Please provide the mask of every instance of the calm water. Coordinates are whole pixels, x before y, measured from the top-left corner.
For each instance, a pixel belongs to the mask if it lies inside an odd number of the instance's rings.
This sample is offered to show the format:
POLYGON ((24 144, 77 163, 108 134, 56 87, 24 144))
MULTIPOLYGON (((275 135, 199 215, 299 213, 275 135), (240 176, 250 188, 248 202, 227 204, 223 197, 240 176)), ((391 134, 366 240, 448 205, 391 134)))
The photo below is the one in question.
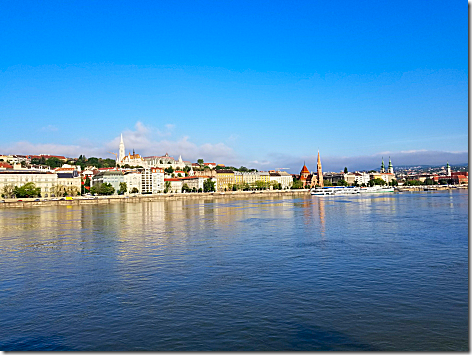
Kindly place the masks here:
POLYGON ((251 199, 149 202, 98 206, 67 206, 0 210, 0 350, 430 350, 468 350, 468 191, 410 193, 346 197, 255 197, 251 199))

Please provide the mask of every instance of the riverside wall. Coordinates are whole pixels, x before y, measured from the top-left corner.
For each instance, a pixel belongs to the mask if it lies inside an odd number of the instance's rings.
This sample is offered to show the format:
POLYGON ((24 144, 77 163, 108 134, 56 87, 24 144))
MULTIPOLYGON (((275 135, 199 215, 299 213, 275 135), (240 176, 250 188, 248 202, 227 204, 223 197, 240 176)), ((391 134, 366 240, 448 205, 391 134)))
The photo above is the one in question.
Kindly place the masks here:
POLYGON ((250 191, 240 191, 220 193, 221 192, 207 193, 174 193, 149 195, 123 196, 101 196, 95 199, 87 199, 80 197, 76 197, 72 200, 53 200, 47 199, 35 202, 35 198, 24 198, 19 201, 16 199, 4 199, 5 203, 0 203, 0 209, 5 208, 26 208, 46 206, 62 206, 85 205, 92 205, 116 203, 133 203, 153 201, 186 199, 187 200, 209 199, 238 198, 248 198, 258 196, 292 196, 309 195, 309 189, 301 189, 299 190, 288 190, 250 191))

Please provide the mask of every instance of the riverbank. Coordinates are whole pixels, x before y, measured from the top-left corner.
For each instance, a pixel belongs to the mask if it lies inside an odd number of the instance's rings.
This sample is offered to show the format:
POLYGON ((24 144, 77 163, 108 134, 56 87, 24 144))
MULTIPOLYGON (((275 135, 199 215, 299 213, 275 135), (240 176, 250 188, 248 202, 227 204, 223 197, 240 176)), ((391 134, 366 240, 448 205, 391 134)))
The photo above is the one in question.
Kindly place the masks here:
POLYGON ((419 191, 436 191, 436 190, 440 191, 456 189, 468 189, 468 185, 451 185, 447 186, 429 185, 422 185, 420 186, 401 186, 395 187, 395 191, 398 192, 419 191))
POLYGON ((94 204, 125 203, 131 203, 153 201, 163 200, 194 199, 210 198, 214 199, 231 198, 244 198, 256 196, 288 196, 305 195, 309 194, 310 189, 302 189, 298 190, 274 190, 252 191, 241 191, 202 193, 183 193, 144 195, 132 195, 122 196, 124 195, 101 196, 94 198, 78 196, 70 200, 61 200, 43 199, 31 198, 15 199, 5 199, 5 203, 0 203, 0 208, 25 208, 46 206, 94 204))

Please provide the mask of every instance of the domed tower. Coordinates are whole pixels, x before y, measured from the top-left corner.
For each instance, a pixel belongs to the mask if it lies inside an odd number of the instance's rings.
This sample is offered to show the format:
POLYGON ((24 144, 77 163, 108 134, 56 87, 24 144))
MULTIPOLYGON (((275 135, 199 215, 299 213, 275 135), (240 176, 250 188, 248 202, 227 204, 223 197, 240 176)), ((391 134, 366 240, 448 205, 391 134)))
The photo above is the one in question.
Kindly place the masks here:
POLYGON ((451 176, 451 168, 449 164, 448 165, 448 161, 446 167, 447 176, 451 176))
POLYGON ((392 174, 394 173, 393 169, 393 165, 392 165, 390 157, 389 158, 388 173, 392 174))
POLYGON ((318 151, 317 169, 317 183, 320 187, 324 187, 324 183, 323 179, 322 168, 320 158, 319 149, 318 151))
POLYGON ((385 167, 383 159, 383 158, 382 156, 382 161, 380 171, 380 173, 385 173, 385 167))

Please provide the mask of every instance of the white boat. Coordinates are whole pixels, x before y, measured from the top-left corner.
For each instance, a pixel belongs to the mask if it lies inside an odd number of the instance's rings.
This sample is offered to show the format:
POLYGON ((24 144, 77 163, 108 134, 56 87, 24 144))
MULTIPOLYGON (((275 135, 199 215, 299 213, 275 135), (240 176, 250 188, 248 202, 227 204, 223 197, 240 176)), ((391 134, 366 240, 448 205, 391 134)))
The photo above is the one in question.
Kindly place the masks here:
POLYGON ((361 187, 360 190, 361 193, 381 193, 394 192, 394 187, 373 185, 375 186, 363 187, 361 187))
POLYGON ((359 194, 360 192, 360 188, 358 187, 333 186, 332 186, 328 186, 330 187, 317 187, 310 190, 311 195, 348 195, 359 194))

